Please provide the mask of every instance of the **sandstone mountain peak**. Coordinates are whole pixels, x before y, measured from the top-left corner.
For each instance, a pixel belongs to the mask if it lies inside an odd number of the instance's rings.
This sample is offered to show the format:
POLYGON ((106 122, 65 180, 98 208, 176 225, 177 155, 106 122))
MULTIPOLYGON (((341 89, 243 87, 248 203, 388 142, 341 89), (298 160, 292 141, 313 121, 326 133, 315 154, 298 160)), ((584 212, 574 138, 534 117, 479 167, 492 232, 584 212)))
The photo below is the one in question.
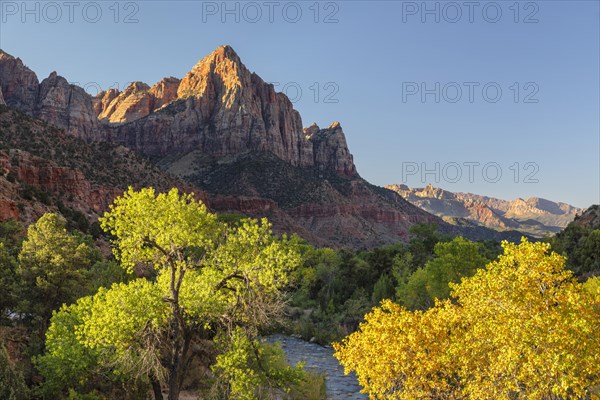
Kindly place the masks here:
POLYGON ((16 59, 20 61, 21 61, 20 59, 16 58, 10 54, 5 51, 1 49, 0 50, 0 59, 16 59))
POLYGON ((143 82, 139 81, 135 81, 128 85, 126 89, 125 88, 125 92, 130 91, 130 92, 139 91, 146 91, 150 88, 149 85, 143 82))
POLYGON ((238 55, 233 48, 229 45, 222 45, 218 47, 213 51, 213 52, 206 57, 204 58, 210 58, 210 57, 222 59, 228 59, 240 62, 240 59, 238 55))
POLYGON ((93 97, 56 74, 47 78, 40 84, 33 72, 11 56, 5 55, 0 61, 0 89, 8 105, 42 119, 77 136, 90 141, 110 139, 133 149, 153 159, 171 158, 195 151, 217 159, 250 151, 269 152, 294 166, 330 168, 342 175, 350 177, 357 175, 340 123, 335 123, 326 129, 321 129, 315 124, 305 135, 300 115, 285 94, 276 92, 273 86, 246 68, 233 48, 224 44, 199 61, 183 79, 165 78, 151 87, 142 82, 134 82, 122 91, 110 89, 93 97))
MULTIPOLYGON (((209 91, 229 92, 228 94, 241 88, 250 85, 252 80, 252 75, 243 64, 235 51, 229 46, 225 45, 218 48, 210 54, 200 60, 182 80, 178 88, 178 97, 186 97, 191 96, 200 97, 209 91)), ((231 96, 227 100, 234 100, 231 96)), ((228 106, 233 105, 229 101, 228 106)))
POLYGON ((222 45, 196 63, 190 72, 195 74, 200 73, 215 72, 219 73, 230 72, 238 72, 238 70, 245 72, 248 71, 237 54, 230 45, 222 45))
POLYGON ((33 113, 37 99, 39 82, 35 73, 23 64, 22 60, 0 50, 0 84, 4 99, 7 105, 28 113, 33 113))

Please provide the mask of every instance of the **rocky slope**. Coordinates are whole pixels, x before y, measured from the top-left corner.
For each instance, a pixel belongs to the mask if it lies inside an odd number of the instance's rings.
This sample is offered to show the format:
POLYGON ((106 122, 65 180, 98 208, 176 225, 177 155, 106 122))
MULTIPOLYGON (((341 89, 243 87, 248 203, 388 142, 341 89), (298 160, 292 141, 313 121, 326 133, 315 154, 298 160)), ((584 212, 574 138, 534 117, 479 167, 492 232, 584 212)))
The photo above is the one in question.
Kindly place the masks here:
MULTIPOLYGON (((27 223, 34 221, 45 212, 59 210, 64 213, 93 221, 104 211, 116 196, 122 194, 129 184, 138 187, 153 186, 160 190, 178 187, 182 190, 190 192, 192 187, 153 166, 125 147, 103 142, 89 144, 41 121, 0 104, 0 220, 19 219, 27 223)), ((201 191, 196 191, 200 199, 205 197, 201 191)))
POLYGON ((534 197, 509 201, 469 193, 451 192, 429 185, 424 188, 410 188, 405 185, 390 185, 386 187, 396 192, 413 204, 431 213, 444 218, 448 221, 457 218, 462 218, 493 229, 502 230, 515 230, 527 233, 534 236, 542 236, 546 234, 558 232, 569 224, 582 210, 567 204, 534 197))
MULTIPOLYGON (((296 232, 315 244, 332 246, 371 247, 406 239, 409 227, 416 223, 437 223, 446 233, 461 233, 474 237, 498 238, 498 233, 479 227, 455 227, 407 202, 394 192, 371 185, 358 175, 340 123, 336 122, 323 129, 314 124, 304 129, 300 115, 286 96, 248 70, 230 46, 222 46, 196 64, 183 79, 166 78, 152 86, 142 82, 134 82, 122 92, 112 89, 93 97, 54 73, 40 83, 35 74, 19 60, 0 50, 0 88, 7 106, 41 119, 94 146, 109 142, 130 149, 205 192, 211 209, 218 211, 243 213, 254 217, 268 216, 278 231, 296 232)), ((138 185, 152 184, 151 180, 138 180, 143 168, 136 174, 124 174, 118 188, 133 182, 138 185)), ((112 166, 97 164, 109 175, 114 171, 112 166)), ((168 184, 175 178, 163 178, 162 187, 168 184)))
POLYGON ((587 209, 580 214, 576 216, 573 222, 576 224, 582 225, 591 229, 596 230, 600 229, 600 205, 592 205, 587 209))

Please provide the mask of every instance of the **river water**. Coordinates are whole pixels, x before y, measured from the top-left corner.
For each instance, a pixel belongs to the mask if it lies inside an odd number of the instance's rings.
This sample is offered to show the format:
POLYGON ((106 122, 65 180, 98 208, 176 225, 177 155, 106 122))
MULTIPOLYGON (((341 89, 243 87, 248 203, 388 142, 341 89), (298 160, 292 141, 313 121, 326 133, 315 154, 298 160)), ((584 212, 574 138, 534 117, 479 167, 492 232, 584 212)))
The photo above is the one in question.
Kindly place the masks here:
POLYGON ((327 398, 331 400, 367 400, 368 396, 359 392, 361 388, 358 383, 355 375, 344 375, 343 367, 339 363, 337 359, 333 356, 333 349, 330 347, 324 347, 314 343, 310 343, 303 340, 288 336, 279 334, 275 334, 266 338, 268 342, 280 342, 291 366, 302 360, 305 364, 305 369, 324 374, 326 378, 327 398))

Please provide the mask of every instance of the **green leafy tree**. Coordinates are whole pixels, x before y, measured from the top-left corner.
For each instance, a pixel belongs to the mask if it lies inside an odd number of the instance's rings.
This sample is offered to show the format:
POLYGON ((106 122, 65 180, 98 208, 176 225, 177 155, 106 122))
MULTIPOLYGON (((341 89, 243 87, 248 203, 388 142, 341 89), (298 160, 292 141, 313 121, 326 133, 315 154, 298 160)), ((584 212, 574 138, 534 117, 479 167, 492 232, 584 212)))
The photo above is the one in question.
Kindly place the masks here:
POLYGON ((226 337, 218 337, 216 341, 220 352, 212 369, 219 379, 226 382, 226 394, 227 398, 242 400, 281 398, 272 388, 277 388, 286 393, 299 386, 302 381, 306 376, 301 363, 291 368, 285 361, 285 355, 280 346, 263 343, 250 339, 242 328, 236 328, 226 337))
POLYGON ((434 248, 434 258, 426 263, 425 267, 431 279, 430 285, 428 289, 429 295, 432 298, 444 299, 449 297, 450 293, 450 288, 449 283, 459 283, 462 278, 471 276, 479 269, 484 267, 490 260, 482 255, 483 247, 480 243, 472 242, 461 237, 457 237, 449 242, 441 242, 436 244, 434 248))
POLYGON ((418 267, 415 269, 414 262, 414 258, 411 252, 407 251, 397 255, 394 259, 392 270, 392 274, 398 284, 405 284, 418 267))
POLYGON ((435 244, 443 239, 437 231, 437 224, 414 224, 409 230, 410 235, 409 250, 413 256, 414 265, 418 267, 423 266, 432 255, 435 244))
POLYGON ((98 362, 99 354, 96 350, 85 346, 78 338, 75 332, 75 327, 81 324, 84 315, 89 314, 92 304, 92 297, 83 297, 76 303, 69 306, 65 305, 53 315, 50 325, 46 333, 46 346, 45 353, 35 358, 34 361, 38 371, 45 378, 38 391, 41 397, 47 399, 57 399, 61 397, 63 391, 68 390, 79 392, 83 392, 95 375, 95 370, 98 362))
POLYGON ((86 293, 87 283, 90 268, 98 259, 98 253, 94 251, 82 236, 67 233, 66 222, 59 214, 48 213, 44 215, 34 224, 28 227, 26 239, 23 243, 18 257, 19 265, 17 271, 23 293, 20 294, 21 302, 20 307, 33 322, 39 325, 41 332, 44 332, 53 310, 57 310, 64 304, 70 304, 86 293))
POLYGON ((10 313, 15 311, 18 298, 16 293, 17 287, 17 264, 16 260, 5 247, 4 243, 0 242, 0 292, 3 296, 0 296, 0 324, 6 324, 10 322, 10 313))
POLYGON ((29 398, 29 391, 22 376, 21 372, 17 370, 17 366, 11 361, 4 345, 0 342, 0 399, 7 400, 25 400, 29 398))
POLYGON ((578 247, 574 253, 574 259, 572 264, 576 267, 578 273, 588 275, 596 275, 600 274, 600 230, 592 230, 581 240, 578 247))
POLYGON ((383 274, 375 284, 372 296, 372 303, 378 303, 385 298, 389 299, 394 297, 395 291, 394 284, 391 278, 388 274, 383 274))
POLYGON ((25 230, 21 223, 15 220, 8 220, 6 221, 0 222, 0 242, 3 242, 7 251, 13 256, 17 256, 21 246, 21 244, 25 237, 25 230))
POLYGON ((600 230, 591 228, 573 221, 565 229, 549 240, 554 249, 567 257, 567 266, 578 275, 586 277, 591 276, 600 275, 600 230))
MULTIPOLYGON (((205 346, 217 337, 229 337, 239 327, 250 340, 256 337, 260 328, 269 324, 282 313, 284 294, 290 272, 299 264, 300 258, 295 241, 284 238, 279 240, 273 236, 268 221, 246 220, 231 227, 222 223, 191 195, 180 195, 176 189, 158 195, 150 188, 138 192, 131 189, 118 199, 101 220, 102 227, 114 236, 115 255, 124 269, 131 271, 136 267, 153 268, 156 272, 156 280, 139 278, 126 283, 115 284, 109 289, 102 288, 90 299, 89 310, 80 314, 73 329, 78 342, 100 354, 99 362, 112 366, 131 379, 146 378, 152 385, 155 398, 162 398, 161 387, 167 386, 169 399, 177 399, 187 372, 194 358, 211 353, 213 349, 205 346)), ((62 357, 59 336, 49 335, 47 345, 49 349, 58 349, 53 358, 62 357)))
MULTIPOLYGON (((489 260, 481 254, 486 250, 482 244, 469 241, 460 236, 448 242, 440 242, 434 245, 434 257, 425 264, 424 268, 419 269, 415 272, 405 281, 400 283, 397 289, 397 297, 400 303, 411 309, 426 309, 434 305, 434 299, 444 299, 449 297, 450 293, 449 283, 458 283, 462 278, 472 276, 479 268, 483 268, 489 260)), ((406 271, 406 266, 401 266, 399 270, 406 271)))
POLYGON ((434 302, 429 292, 431 277, 425 268, 418 268, 409 278, 406 282, 399 285, 396 289, 396 296, 399 303, 412 310, 416 310, 419 309, 424 310, 433 306, 434 302))

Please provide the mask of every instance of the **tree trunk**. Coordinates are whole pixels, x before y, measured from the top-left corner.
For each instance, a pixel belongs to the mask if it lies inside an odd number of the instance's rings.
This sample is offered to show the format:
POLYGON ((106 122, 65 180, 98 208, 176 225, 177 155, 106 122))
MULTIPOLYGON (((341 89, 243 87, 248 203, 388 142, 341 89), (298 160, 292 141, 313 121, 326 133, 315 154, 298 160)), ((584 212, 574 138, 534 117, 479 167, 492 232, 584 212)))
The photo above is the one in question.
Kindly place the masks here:
POLYGON ((173 303, 173 314, 171 322, 171 338, 172 342, 171 346, 170 364, 168 370, 168 400, 178 400, 180 388, 179 379, 181 363, 181 331, 178 318, 179 309, 177 305, 173 303))
POLYGON ((169 381, 168 383, 169 387, 168 400, 178 400, 179 398, 180 387, 179 380, 179 363, 178 363, 172 367, 169 372, 169 381))
POLYGON ((159 381, 153 375, 149 377, 153 391, 154 397, 155 400, 161 400, 165 399, 163 397, 161 385, 159 381))
POLYGON ((171 269, 170 289, 172 298, 171 301, 171 308, 172 312, 170 324, 171 346, 171 350, 170 361, 168 369, 168 400, 178 400, 183 381, 186 372, 184 363, 189 349, 189 333, 186 328, 182 311, 179 304, 179 292, 185 271, 181 270, 177 279, 177 268, 172 264, 171 269))

